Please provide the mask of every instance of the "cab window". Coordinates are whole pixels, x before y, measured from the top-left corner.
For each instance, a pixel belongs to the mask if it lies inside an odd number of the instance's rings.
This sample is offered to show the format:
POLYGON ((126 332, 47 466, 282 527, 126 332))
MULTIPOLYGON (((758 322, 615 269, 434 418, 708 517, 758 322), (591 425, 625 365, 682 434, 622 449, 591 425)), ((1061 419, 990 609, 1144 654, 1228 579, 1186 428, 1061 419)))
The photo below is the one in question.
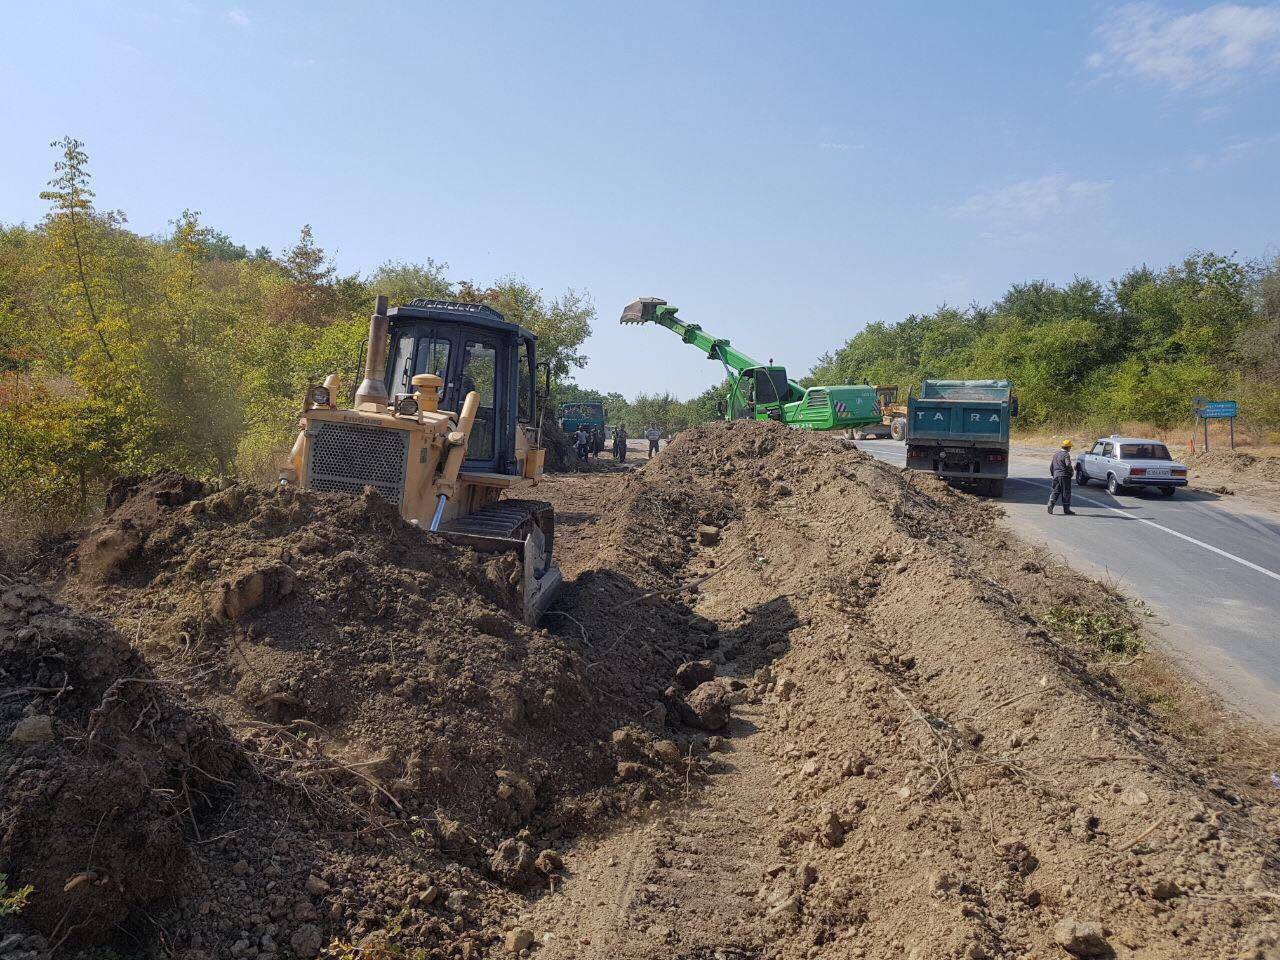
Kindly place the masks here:
POLYGON ((478 340, 468 340, 465 345, 462 384, 462 397, 473 391, 479 394, 479 405, 467 449, 467 459, 488 460, 495 456, 497 419, 495 406, 496 384, 496 348, 491 343, 478 340))
POLYGON ((401 335, 396 342, 390 368, 392 374, 391 389, 392 393, 405 393, 410 392, 414 344, 414 337, 410 335, 401 335))
POLYGON ((434 338, 424 337, 419 340, 418 349, 414 366, 414 375, 423 374, 433 374, 447 381, 447 374, 451 345, 449 340, 434 338))

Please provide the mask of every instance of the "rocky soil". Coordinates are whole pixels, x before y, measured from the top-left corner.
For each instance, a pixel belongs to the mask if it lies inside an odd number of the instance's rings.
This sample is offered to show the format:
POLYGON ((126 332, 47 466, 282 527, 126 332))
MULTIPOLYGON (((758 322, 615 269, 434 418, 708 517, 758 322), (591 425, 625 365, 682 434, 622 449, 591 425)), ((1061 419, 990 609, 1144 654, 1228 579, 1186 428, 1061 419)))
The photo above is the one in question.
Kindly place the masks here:
POLYGON ((876 462, 832 439, 766 424, 734 423, 691 429, 638 469, 559 475, 537 494, 555 500, 566 590, 538 630, 514 617, 510 558, 484 558, 429 538, 380 500, 235 487, 213 491, 173 474, 120 483, 106 520, 63 557, 47 558, 45 581, 0 584, 0 761, 7 769, 0 808, 0 873, 37 889, 22 913, 0 919, 0 954, 186 957, 385 956, 1007 958, 1236 958, 1277 956, 1277 794, 1268 777, 1280 754, 1266 734, 1191 726, 1175 706, 1128 680, 1143 664, 1107 653, 1090 629, 1138 629, 1123 601, 1024 546, 1001 526, 999 508, 876 462), (1063 633, 1064 612, 1087 626, 1063 633))

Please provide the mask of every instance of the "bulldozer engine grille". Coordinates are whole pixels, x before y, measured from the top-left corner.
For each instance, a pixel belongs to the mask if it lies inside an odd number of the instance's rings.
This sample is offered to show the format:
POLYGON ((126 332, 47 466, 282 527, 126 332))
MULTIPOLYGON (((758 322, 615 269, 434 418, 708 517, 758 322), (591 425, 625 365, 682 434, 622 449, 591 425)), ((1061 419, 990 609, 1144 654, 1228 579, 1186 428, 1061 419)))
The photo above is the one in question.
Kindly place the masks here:
POLYGON ((828 402, 828 396, 826 390, 814 389, 810 389, 807 405, 808 408, 825 408, 828 402))
POLYGON ((402 499, 408 447, 408 435, 405 431, 376 429, 339 423, 319 422, 312 436, 307 479, 310 490, 360 494, 365 486, 373 486, 384 499, 399 504, 402 499))

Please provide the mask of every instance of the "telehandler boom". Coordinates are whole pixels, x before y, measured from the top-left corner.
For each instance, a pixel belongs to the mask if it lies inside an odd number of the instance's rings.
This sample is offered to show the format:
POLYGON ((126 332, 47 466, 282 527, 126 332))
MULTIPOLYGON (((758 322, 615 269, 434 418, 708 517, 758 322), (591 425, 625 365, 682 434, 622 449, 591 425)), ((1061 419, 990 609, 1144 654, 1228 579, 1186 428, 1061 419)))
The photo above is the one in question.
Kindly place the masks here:
POLYGON ((340 409, 336 402, 340 385, 335 374, 307 390, 298 436, 280 474, 280 482, 305 489, 360 494, 367 486, 398 507, 402 517, 456 543, 487 552, 511 551, 522 557, 522 617, 531 624, 538 622, 563 580, 553 559, 554 515, 549 502, 500 498, 519 484, 536 485, 545 459, 536 413, 546 398, 536 383, 545 366, 536 362, 536 337, 485 305, 421 299, 387 310, 387 298, 379 295, 369 328, 364 379, 355 393, 352 409, 340 409))
POLYGON ((796 428, 821 431, 844 430, 879 422, 881 416, 874 388, 863 385, 843 385, 803 387, 788 378, 785 367, 771 363, 763 364, 738 351, 727 340, 711 337, 697 324, 683 322, 676 317, 677 308, 657 298, 641 298, 626 306, 621 318, 623 324, 651 322, 665 327, 724 366, 729 385, 724 411, 724 419, 775 420, 796 428))

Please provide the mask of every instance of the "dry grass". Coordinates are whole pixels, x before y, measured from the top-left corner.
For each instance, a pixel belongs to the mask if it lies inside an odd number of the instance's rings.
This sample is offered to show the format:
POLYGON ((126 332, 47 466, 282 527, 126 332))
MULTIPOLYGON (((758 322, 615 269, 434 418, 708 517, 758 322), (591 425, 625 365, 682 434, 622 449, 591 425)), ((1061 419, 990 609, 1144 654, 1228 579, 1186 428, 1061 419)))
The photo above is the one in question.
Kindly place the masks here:
MULTIPOLYGON (((1133 421, 1111 422, 1087 421, 1080 424, 1039 427, 1028 431, 1015 430, 1013 442, 1033 446, 1057 447, 1063 439, 1071 438, 1077 449, 1090 444, 1099 437, 1113 435, 1132 436, 1162 440, 1173 452, 1184 452, 1190 449, 1192 427, 1190 423, 1171 428, 1158 427, 1148 423, 1133 421)), ((1243 449, 1256 456, 1280 457, 1280 433, 1260 428, 1250 428, 1237 423, 1235 439, 1237 449, 1243 449)), ((1211 450, 1226 450, 1229 445, 1229 429, 1227 422, 1211 423, 1209 436, 1211 450)), ((1204 432, 1202 427, 1196 431, 1195 444, 1196 451, 1202 449, 1204 432)))
POLYGON ((0 572, 18 572, 26 569, 36 558, 42 544, 65 535, 71 527, 67 522, 45 518, 18 499, 0 500, 0 572))

